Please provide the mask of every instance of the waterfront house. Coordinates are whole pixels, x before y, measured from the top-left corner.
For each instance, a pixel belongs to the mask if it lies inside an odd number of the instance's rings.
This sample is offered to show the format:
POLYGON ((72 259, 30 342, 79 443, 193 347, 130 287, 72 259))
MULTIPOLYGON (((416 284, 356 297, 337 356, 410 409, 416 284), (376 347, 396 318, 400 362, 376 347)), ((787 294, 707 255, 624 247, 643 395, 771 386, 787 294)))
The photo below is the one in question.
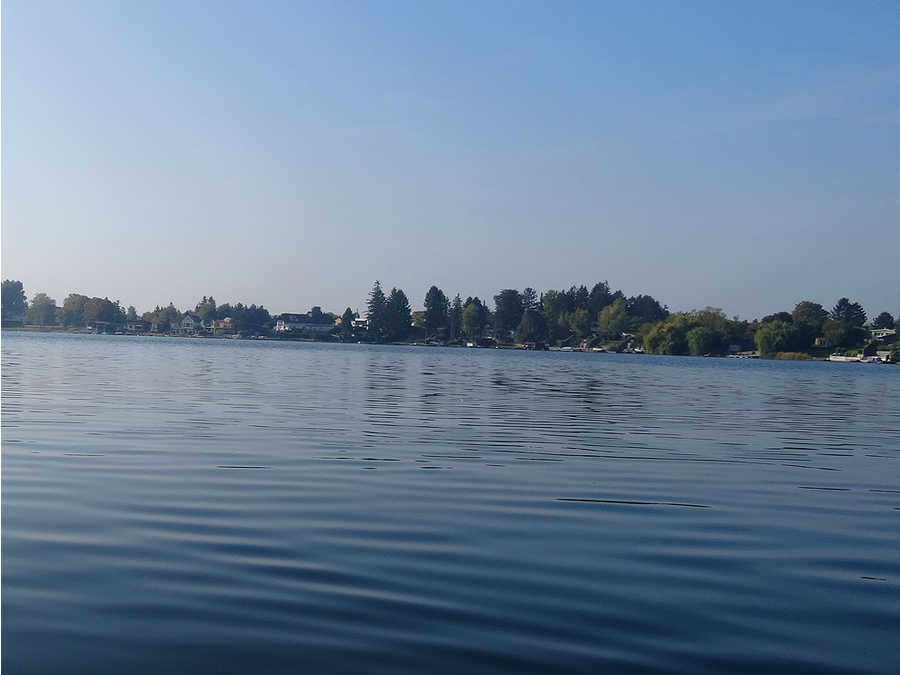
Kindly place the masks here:
POLYGON ((279 333, 300 332, 309 332, 322 334, 330 332, 335 327, 335 317, 330 314, 315 313, 312 311, 302 314, 298 313, 284 313, 277 316, 275 324, 275 332, 279 333))
POLYGON ((184 315, 178 325, 178 332, 186 334, 194 334, 203 329, 203 323, 199 316, 190 312, 184 313, 184 315))
POLYGON ((223 319, 218 319, 213 322, 213 331, 223 333, 229 333, 233 332, 233 326, 231 317, 227 317, 223 319))
POLYGON ((135 319, 133 320, 126 320, 125 326, 125 330, 130 333, 145 333, 151 330, 151 323, 141 319, 135 319))
POLYGON ((88 322, 86 327, 90 332, 99 333, 111 333, 116 329, 115 325, 111 322, 98 320, 88 322))
POLYGON ((875 329, 871 329, 870 333, 871 333, 873 339, 882 342, 887 342, 891 340, 896 334, 896 329, 884 328, 877 328, 875 329))

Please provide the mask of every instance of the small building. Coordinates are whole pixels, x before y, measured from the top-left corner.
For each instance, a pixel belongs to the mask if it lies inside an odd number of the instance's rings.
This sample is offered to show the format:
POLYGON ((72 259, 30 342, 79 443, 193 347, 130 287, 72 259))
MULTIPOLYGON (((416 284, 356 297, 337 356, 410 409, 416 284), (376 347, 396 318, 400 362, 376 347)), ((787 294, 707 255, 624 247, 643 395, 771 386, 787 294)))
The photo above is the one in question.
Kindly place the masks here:
POLYGON ((87 323, 87 329, 92 332, 97 333, 112 333, 115 329, 115 325, 111 322, 99 320, 95 320, 87 323))
POLYGON ((233 332, 233 326, 231 317, 227 317, 223 319, 218 319, 213 322, 213 332, 229 333, 233 332))
POLYGON ((870 331, 872 338, 878 341, 882 342, 886 342, 892 339, 896 334, 896 329, 884 328, 877 328, 870 331))
POLYGON ((125 326, 125 330, 130 333, 145 333, 151 330, 151 323, 142 319, 135 319, 133 320, 126 320, 125 326))

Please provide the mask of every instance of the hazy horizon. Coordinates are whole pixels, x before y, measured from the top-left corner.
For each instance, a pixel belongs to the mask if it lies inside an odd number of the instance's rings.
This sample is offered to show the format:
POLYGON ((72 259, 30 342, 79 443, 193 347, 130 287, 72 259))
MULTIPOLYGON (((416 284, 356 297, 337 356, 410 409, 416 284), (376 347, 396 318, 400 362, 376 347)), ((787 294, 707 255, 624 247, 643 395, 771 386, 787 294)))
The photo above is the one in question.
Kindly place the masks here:
POLYGON ((61 303, 68 292, 111 297, 142 312, 171 301, 184 310, 209 293, 221 302, 263 303, 271 312, 363 309, 374 279, 403 289, 418 310, 431 283, 452 295, 491 297, 502 288, 562 288, 605 280, 628 295, 651 294, 674 311, 714 306, 746 318, 759 318, 809 298, 829 308, 843 295, 861 303, 870 317, 900 310, 900 3, 799 3, 777 7, 693 2, 688 8, 666 5, 407 3, 304 4, 167 3, 127 6, 110 3, 3 3, 2 277, 22 280, 28 297, 44 291, 61 303))

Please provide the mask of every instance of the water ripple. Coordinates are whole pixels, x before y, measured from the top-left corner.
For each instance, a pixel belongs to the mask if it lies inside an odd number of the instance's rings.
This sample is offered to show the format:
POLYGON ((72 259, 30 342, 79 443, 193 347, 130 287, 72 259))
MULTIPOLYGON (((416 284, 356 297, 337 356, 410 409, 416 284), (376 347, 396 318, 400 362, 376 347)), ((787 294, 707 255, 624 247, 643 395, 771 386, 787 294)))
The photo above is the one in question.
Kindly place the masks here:
POLYGON ((148 672, 758 672, 897 672, 900 622, 900 470, 900 413, 887 403, 900 395, 900 368, 834 368, 832 364, 259 342, 4 333, 2 346, 3 664, 10 672, 148 672))

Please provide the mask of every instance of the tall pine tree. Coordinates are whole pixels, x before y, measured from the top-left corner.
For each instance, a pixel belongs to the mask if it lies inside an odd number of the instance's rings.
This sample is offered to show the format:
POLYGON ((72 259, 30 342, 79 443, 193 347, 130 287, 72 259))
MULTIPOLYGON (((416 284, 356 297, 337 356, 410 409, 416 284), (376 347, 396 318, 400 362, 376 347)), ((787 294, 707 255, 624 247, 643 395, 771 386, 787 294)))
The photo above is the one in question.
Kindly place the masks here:
POLYGON ((461 298, 459 294, 457 294, 452 302, 448 315, 448 328, 449 338, 453 340, 457 339, 460 333, 463 308, 461 298))
POLYGON ((424 300, 425 312, 424 322, 427 336, 432 336, 436 335, 440 329, 446 327, 448 323, 448 302, 446 297, 442 290, 433 285, 427 292, 424 300))
POLYGON ((376 280, 370 293, 367 305, 367 317, 370 333, 375 339, 380 341, 386 337, 388 331, 387 318, 387 300, 381 286, 380 281, 376 280))
POLYGON ((408 299, 403 291, 393 287, 388 298, 386 308, 389 339, 393 341, 406 339, 410 331, 411 325, 411 310, 408 299))

